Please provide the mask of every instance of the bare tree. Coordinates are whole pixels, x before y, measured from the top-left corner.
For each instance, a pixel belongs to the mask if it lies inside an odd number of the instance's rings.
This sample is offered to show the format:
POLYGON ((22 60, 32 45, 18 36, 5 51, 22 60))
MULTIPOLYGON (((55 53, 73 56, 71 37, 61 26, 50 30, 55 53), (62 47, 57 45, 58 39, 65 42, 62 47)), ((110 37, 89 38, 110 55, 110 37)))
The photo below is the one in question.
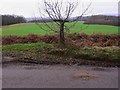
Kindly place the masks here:
MULTIPOLYGON (((65 43, 65 37, 64 33, 65 35, 65 30, 69 30, 71 27, 76 26, 74 25, 78 22, 78 18, 79 20, 81 19, 84 14, 85 16, 85 14, 89 8, 91 4, 91 3, 89 4, 87 8, 83 11, 81 15, 80 15, 75 19, 73 24, 70 26, 69 27, 64 24, 67 23, 69 20, 70 22, 71 17, 78 5, 78 2, 70 2, 72 1, 65 3, 67 4, 63 4, 63 1, 54 1, 54 2, 49 0, 49 2, 48 2, 45 0, 44 1, 44 9, 43 13, 39 7, 39 9, 40 17, 45 25, 46 26, 51 30, 55 32, 59 33, 59 40, 60 44, 64 45, 65 43), (50 20, 53 24, 48 24, 48 21, 44 19, 45 15, 46 17, 48 16, 50 20)), ((37 25, 44 30, 45 30, 45 28, 41 26, 42 25, 38 22, 36 22, 37 25)))

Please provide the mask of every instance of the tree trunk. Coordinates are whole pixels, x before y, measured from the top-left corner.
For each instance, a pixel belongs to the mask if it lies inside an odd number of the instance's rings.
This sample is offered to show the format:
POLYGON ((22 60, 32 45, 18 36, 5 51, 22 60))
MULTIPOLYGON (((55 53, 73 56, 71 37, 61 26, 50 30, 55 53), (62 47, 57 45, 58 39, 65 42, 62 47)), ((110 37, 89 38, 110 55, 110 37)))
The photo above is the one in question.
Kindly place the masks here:
POLYGON ((60 44, 64 45, 65 44, 64 31, 64 22, 61 22, 60 25, 60 44))

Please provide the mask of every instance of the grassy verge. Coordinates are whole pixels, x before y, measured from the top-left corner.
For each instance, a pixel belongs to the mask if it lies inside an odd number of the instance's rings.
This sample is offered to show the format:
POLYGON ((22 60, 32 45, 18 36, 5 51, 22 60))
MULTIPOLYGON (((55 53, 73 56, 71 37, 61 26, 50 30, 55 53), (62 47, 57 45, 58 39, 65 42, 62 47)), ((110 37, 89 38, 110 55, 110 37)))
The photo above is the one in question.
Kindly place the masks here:
POLYGON ((16 52, 23 51, 29 51, 27 52, 32 51, 36 51, 34 52, 39 51, 40 52, 41 51, 45 51, 45 50, 50 48, 53 46, 51 44, 41 43, 32 43, 30 44, 21 44, 7 45, 3 46, 2 49, 5 53, 5 51, 9 52, 18 51, 16 52))
POLYGON ((3 53, 6 53, 7 51, 7 55, 10 55, 15 54, 18 59, 25 59, 39 61, 37 62, 48 61, 58 63, 70 63, 75 62, 73 63, 80 62, 81 60, 88 61, 86 60, 96 61, 111 62, 120 63, 120 55, 119 57, 120 52, 120 48, 118 47, 112 46, 114 47, 80 47, 82 48, 73 46, 67 46, 63 48, 60 48, 56 46, 51 44, 41 43, 33 43, 31 44, 23 44, 7 45, 2 47, 3 53), (10 54, 11 53, 13 54, 10 54))
POLYGON ((72 46, 69 46, 64 49, 55 49, 51 50, 50 54, 58 55, 60 56, 69 57, 77 59, 93 60, 101 61, 105 61, 112 62, 110 61, 115 62, 120 62, 120 55, 119 57, 120 52, 120 48, 118 47, 113 47, 115 46, 111 47, 84 47, 80 48, 72 46))

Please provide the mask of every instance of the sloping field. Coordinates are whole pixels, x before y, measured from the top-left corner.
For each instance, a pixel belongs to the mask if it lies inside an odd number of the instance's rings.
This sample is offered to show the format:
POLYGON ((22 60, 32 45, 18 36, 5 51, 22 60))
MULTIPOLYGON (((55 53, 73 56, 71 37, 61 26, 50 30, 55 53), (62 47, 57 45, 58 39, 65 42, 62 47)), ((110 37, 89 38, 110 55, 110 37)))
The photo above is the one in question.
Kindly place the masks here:
MULTIPOLYGON (((46 29, 48 30, 42 30, 39 26, 34 23, 24 23, 22 24, 18 24, 6 26, 5 25, 2 29, 2 35, 17 35, 21 36, 31 34, 42 34, 40 35, 49 34, 54 34, 54 32, 49 30, 42 22, 41 25, 42 26, 46 29)), ((78 23, 73 27, 72 27, 68 33, 83 33, 92 34, 96 33, 103 34, 118 34, 118 28, 120 28, 116 26, 100 25, 96 25, 90 24, 90 25, 79 23, 78 23)), ((65 25, 68 26, 68 27, 72 25, 72 23, 70 22, 65 25)))

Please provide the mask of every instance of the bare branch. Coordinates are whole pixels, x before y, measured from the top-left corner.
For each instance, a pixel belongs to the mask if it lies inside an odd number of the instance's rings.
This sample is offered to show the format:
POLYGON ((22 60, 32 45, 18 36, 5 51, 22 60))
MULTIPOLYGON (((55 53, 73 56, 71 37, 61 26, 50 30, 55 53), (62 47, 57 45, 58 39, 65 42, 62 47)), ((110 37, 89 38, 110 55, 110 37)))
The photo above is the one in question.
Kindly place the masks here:
POLYGON ((74 20, 76 22, 74 24, 69 27, 69 29, 73 27, 77 24, 79 18, 80 21, 83 16, 84 14, 85 16, 85 14, 88 10, 90 7, 92 3, 90 3, 87 8, 83 11, 83 13, 74 20))
MULTIPOLYGON (((40 10, 39 8, 40 17, 42 20, 42 21, 45 25, 46 26, 52 31, 56 32, 57 34, 58 32, 58 31, 54 29, 50 26, 49 26, 47 21, 45 21, 43 17, 42 18, 41 13, 44 17, 46 15, 44 14, 40 11, 40 10)), ((38 23, 40 22, 36 22, 36 26, 37 25, 42 29, 46 31, 49 31, 45 29, 38 23)))
POLYGON ((66 12, 65 10, 66 16, 65 21, 70 17, 75 10, 78 4, 79 3, 72 2, 74 3, 69 2, 68 5, 67 7, 66 5, 66 12))
MULTIPOLYGON (((53 1, 51 0, 51 2, 46 2, 48 1, 44 0, 44 7, 45 5, 44 11, 44 15, 40 10, 39 8, 39 10, 40 16, 42 14, 41 18, 46 27, 47 27, 52 31, 59 33, 60 38, 60 42, 63 44, 64 44, 65 38, 64 39, 64 35, 66 32, 64 31, 69 31, 71 27, 75 26, 78 21, 78 19, 81 19, 83 15, 85 15, 91 5, 91 2, 90 5, 88 5, 88 7, 83 11, 81 15, 77 17, 74 21, 75 21, 71 26, 67 27, 65 23, 67 23, 70 19, 72 15, 76 9, 78 5, 78 2, 75 2, 77 3, 71 1, 67 3, 66 7, 63 6, 63 2, 61 1, 62 2, 57 1, 59 0, 52 2, 53 1), (47 15, 51 21, 49 24, 47 20, 46 22, 42 16, 46 17, 45 16, 47 15)), ((46 30, 38 23, 40 22, 36 22, 36 23, 41 29, 46 30)), ((87 26, 83 28, 81 28, 82 30, 86 28, 87 28, 87 26)))

